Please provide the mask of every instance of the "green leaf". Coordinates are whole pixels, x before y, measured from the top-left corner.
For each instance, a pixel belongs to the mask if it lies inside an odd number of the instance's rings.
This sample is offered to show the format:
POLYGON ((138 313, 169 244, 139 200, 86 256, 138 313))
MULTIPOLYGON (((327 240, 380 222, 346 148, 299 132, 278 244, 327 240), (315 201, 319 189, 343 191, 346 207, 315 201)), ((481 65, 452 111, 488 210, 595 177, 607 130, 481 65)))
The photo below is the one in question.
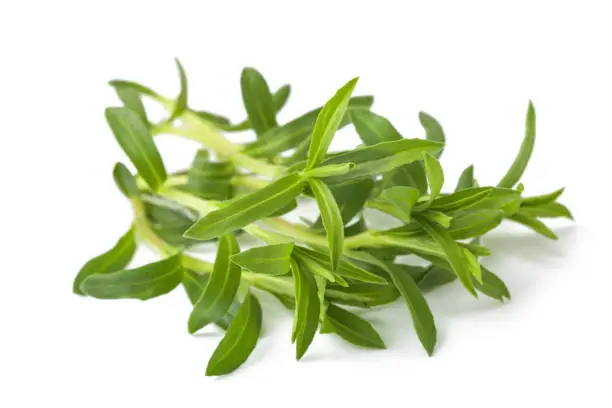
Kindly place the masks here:
POLYGON ((261 307, 256 297, 249 293, 246 297, 229 326, 223 338, 213 353, 208 363, 206 371, 206 376, 215 376, 228 374, 236 369, 245 362, 255 347, 257 343, 261 330, 262 322, 262 312, 261 307))
POLYGON ((534 206, 525 206, 520 209, 521 213, 529 216, 535 218, 553 218, 564 217, 573 220, 573 216, 567 207, 557 202, 552 202, 546 204, 534 206))
POLYGON ((116 271, 126 267, 132 259, 136 249, 136 244, 133 229, 131 229, 121 237, 110 250, 89 260, 80 270, 74 280, 73 285, 73 293, 81 295, 86 295, 81 289, 81 284, 89 277, 95 274, 104 274, 116 271))
POLYGON ((474 187, 474 169, 473 165, 470 165, 462 172, 459 178, 457 185, 455 189, 456 192, 466 189, 474 187))
POLYGON ((476 241, 468 243, 464 242, 458 242, 459 246, 464 248, 471 252, 474 255, 479 257, 482 256, 488 256, 492 255, 490 249, 484 246, 474 243, 478 241, 476 241))
POLYGON ((184 232, 198 219, 199 213, 175 202, 159 196, 154 196, 146 194, 142 196, 146 216, 151 228, 156 235, 165 242, 175 247, 183 249, 195 245, 198 241, 191 240, 183 237, 184 232))
POLYGON ((504 298, 511 299, 510 293, 504 282, 496 275, 492 272, 486 268, 481 266, 483 282, 481 283, 475 281, 474 285, 477 290, 487 296, 500 301, 503 301, 504 298))
POLYGON ((429 307, 425 299, 410 274, 404 272, 395 265, 387 265, 387 270, 394 284, 403 298, 411 314, 415 330, 423 346, 429 355, 432 355, 437 341, 437 332, 433 316, 429 307))
POLYGON ((374 145, 378 143, 391 141, 402 140, 403 138, 399 132, 394 127, 389 120, 368 110, 351 110, 349 114, 351 121, 354 126, 357 133, 361 140, 367 145, 374 145))
POLYGON ((114 89, 115 90, 119 98, 123 103, 126 108, 130 109, 136 113, 140 118, 142 122, 148 126, 149 122, 147 116, 146 111, 141 98, 141 93, 133 89, 126 87, 119 87, 114 89))
POLYGON ((397 218, 406 223, 411 223, 412 214, 412 210, 419 196, 419 191, 411 187, 396 186, 383 190, 380 197, 392 205, 393 215, 397 218))
MULTIPOLYGON (((346 259, 342 258, 339 261, 338 266, 334 273, 339 276, 361 282, 376 284, 387 284, 386 280, 377 275, 358 266, 346 259)), ((294 253, 301 256, 310 258, 320 264, 327 269, 331 271, 331 263, 328 253, 317 250, 310 249, 300 246, 294 246, 294 253)))
POLYGON ((231 180, 234 175, 236 170, 233 164, 229 161, 209 161, 207 150, 199 150, 191 166, 188 171, 188 191, 195 194, 201 198, 209 200, 226 200, 232 198, 234 190, 231 180))
MULTIPOLYGON (((185 269, 182 284, 187 294, 192 305, 195 305, 201 296, 207 284, 211 274, 200 275, 192 271, 185 269)), ((222 319, 215 321, 215 325, 225 330, 227 330, 231 322, 235 317, 240 304, 235 298, 222 319)))
MULTIPOLYGON (((446 143, 444 131, 437 120, 428 114, 424 112, 419 112, 419 120, 426 132, 426 139, 443 144, 446 143)), ((434 156, 437 160, 442 155, 443 149, 440 149, 434 156)))
POLYGON ((140 190, 137 185, 135 177, 132 174, 127 168, 126 166, 121 163, 116 163, 113 169, 113 178, 117 186, 124 196, 128 198, 134 198, 140 196, 140 190))
POLYGON ((80 286, 83 292, 89 296, 102 299, 112 299, 131 298, 145 300, 168 293, 181 283, 183 277, 182 258, 180 253, 166 259, 133 269, 125 269, 108 273, 90 275, 80 286))
POLYGON ((469 250, 464 248, 463 250, 465 258, 467 261, 468 266, 471 273, 478 283, 483 283, 483 274, 478 260, 475 255, 472 254, 469 250))
POLYGON ((155 99, 160 97, 157 93, 151 89, 135 82, 122 80, 111 80, 108 84, 117 90, 132 90, 141 94, 146 95, 155 99))
POLYGON ((423 156, 427 178, 429 184, 430 190, 430 201, 436 199, 440 193, 444 183, 444 176, 442 168, 438 160, 433 156, 426 152, 423 155, 423 156))
POLYGON ((211 274, 201 275, 185 268, 182 283, 184 289, 192 305, 194 305, 200 298, 204 289, 206 286, 211 274))
POLYGON ((433 210, 444 212, 452 212, 472 206, 483 200, 493 192, 494 188, 482 187, 478 187, 474 188, 469 188, 444 196, 435 199, 431 204, 429 208, 433 210))
POLYGON ((234 299, 240 283, 241 274, 241 270, 240 266, 235 264, 231 261, 231 257, 239 252, 239 246, 234 236, 230 234, 226 234, 220 238, 215 262, 213 271, 209 280, 200 298, 194 306, 188 321, 188 327, 189 333, 194 333, 208 324, 218 320, 224 316, 234 299))
POLYGON ((234 200, 225 206, 204 216, 185 232, 186 237, 199 240, 205 240, 214 238, 241 228, 260 219, 268 216, 278 209, 286 205, 296 198, 303 191, 303 181, 298 174, 290 174, 257 191, 234 200))
MULTIPOLYGON (((402 140, 403 138, 400 134, 387 119, 368 110, 355 110, 350 112, 351 119, 359 136, 364 143, 369 146, 377 144, 377 143, 402 140)), ((399 167, 386 176, 393 185, 408 186, 416 188, 420 194, 424 194, 427 190, 427 185, 423 168, 422 163, 418 162, 399 167)))
POLYGON ((164 165, 158 150, 154 143, 149 129, 142 121, 135 112, 127 108, 107 108, 105 112, 106 119, 117 141, 143 178, 154 191, 165 182, 167 175, 164 165))
POLYGON ((326 315, 327 320, 334 332, 348 342, 358 346, 381 349, 387 349, 380 336, 371 324, 364 319, 336 305, 331 304, 327 308, 326 315))
POLYGON ((297 250, 293 257, 296 262, 300 268, 307 270, 314 275, 319 276, 331 282, 335 282, 342 283, 344 286, 348 285, 344 280, 340 281, 337 280, 337 276, 334 275, 331 270, 331 265, 327 264, 327 265, 316 261, 311 258, 306 256, 298 251, 297 250))
POLYGON ((296 359, 300 360, 312 342, 318 326, 320 311, 320 304, 318 296, 316 281, 313 275, 308 271, 299 267, 297 263, 292 260, 291 267, 294 276, 296 305, 294 323, 292 334, 292 342, 296 342, 296 359))
POLYGON ((491 209, 502 210, 505 216, 510 216, 515 213, 520 209, 521 201, 521 197, 519 192, 515 190, 502 188, 495 188, 482 200, 470 206, 469 210, 491 209))
POLYGON ((560 189, 555 191, 551 193, 539 196, 527 197, 522 200, 522 206, 539 206, 548 204, 554 202, 561 196, 564 191, 564 187, 560 189))
POLYGON ((336 155, 326 160, 321 164, 326 165, 351 162, 357 164, 354 168, 346 174, 329 180, 330 183, 337 183, 342 181, 386 173, 399 167, 422 159, 423 152, 435 152, 442 146, 437 143, 418 139, 404 139, 399 141, 387 142, 382 142, 376 145, 358 148, 354 150, 336 155))
POLYGON ((445 230, 437 224, 422 218, 418 218, 418 221, 433 239, 440 245, 455 273, 465 288, 473 295, 477 297, 471 278, 471 271, 470 266, 462 248, 454 240, 448 231, 445 230))
MULTIPOLYGON (((370 196, 375 183, 372 178, 362 178, 357 180, 350 180, 345 183, 337 184, 330 186, 331 190, 340 210, 342 216, 342 220, 345 225, 351 221, 358 213, 362 211, 366 202, 370 196)), ((322 228, 322 220, 319 218, 314 224, 314 228, 322 228)), ((345 236, 348 236, 348 234, 345 227, 345 236)))
POLYGON ((518 154, 510 168, 499 183, 498 187, 512 188, 516 183, 518 183, 526 168, 532 153, 534 147, 536 134, 535 128, 536 124, 535 110, 531 101, 529 103, 526 119, 525 132, 525 136, 518 154))
POLYGON ((277 126, 276 117, 276 110, 272 96, 267 83, 262 75, 258 71, 253 68, 248 67, 243 69, 241 76, 241 86, 243 102, 248 116, 249 121, 258 136, 260 136, 269 129, 273 128, 277 126))
POLYGON ((252 248, 232 256, 232 261, 242 267, 252 272, 273 275, 283 275, 289 273, 291 255, 293 248, 293 243, 278 244, 252 248))
POLYGON ((419 215, 431 221, 436 223, 446 229, 449 228, 453 218, 441 212, 429 210, 426 210, 419 215))
POLYGON ((344 241, 344 230, 342 216, 334 197, 331 191, 324 182, 316 179, 310 179, 309 184, 315 196, 318 205, 325 230, 327 234, 332 271, 336 270, 343 251, 344 241))
POLYGON ((387 283, 383 285, 366 283, 351 283, 349 287, 344 287, 337 285, 328 285, 326 292, 326 299, 332 302, 352 306, 368 308, 391 303, 395 301, 399 297, 399 293, 394 285, 387 283))
POLYGON ((311 169, 319 165, 324 158, 332 139, 340 125, 348 108, 349 100, 359 78, 354 78, 337 91, 335 95, 326 103, 317 118, 312 135, 308 154, 307 169, 311 169))
POLYGON ((175 58, 175 62, 179 73, 180 85, 180 91, 178 96, 177 96, 173 110, 168 121, 170 123, 181 115, 187 110, 188 87, 187 82, 186 74, 184 69, 178 58, 175 58))
POLYGON ((192 111, 193 113, 202 119, 207 121, 218 127, 230 126, 230 122, 228 118, 217 114, 202 110, 198 111, 192 111))
POLYGON ((291 87, 289 84, 285 84, 278 89, 272 96, 273 104, 275 109, 275 113, 279 112, 286 104, 291 93, 291 87))
POLYGON ((418 282, 418 288, 422 291, 429 291, 433 289, 456 280, 457 276, 452 272, 452 268, 449 267, 450 270, 445 269, 438 266, 432 265, 421 278, 418 282))
POLYGON ((557 240, 559 237, 542 222, 531 216, 520 211, 512 215, 509 219, 527 227, 540 234, 550 239, 557 240))
MULTIPOLYGON (((280 153, 304 145, 296 151, 297 155, 294 159, 300 160, 305 159, 309 146, 309 138, 314 128, 318 116, 322 108, 317 108, 281 126, 275 127, 270 129, 260 136, 257 140, 246 145, 245 152, 254 157, 274 157, 280 153)), ((373 98, 369 96, 358 96, 350 99, 348 108, 349 112, 357 110, 367 109, 373 103, 373 98)), ((340 129, 348 123, 346 114, 344 119, 340 125, 340 129)))
POLYGON ((343 175, 355 167, 355 163, 346 163, 342 164, 326 165, 314 168, 310 170, 308 170, 303 174, 308 178, 324 178, 338 176, 343 175))
POLYGON ((453 217, 450 227, 448 231, 451 235, 453 239, 457 240, 481 236, 500 225, 503 218, 503 212, 499 210, 475 210, 460 213, 453 217))

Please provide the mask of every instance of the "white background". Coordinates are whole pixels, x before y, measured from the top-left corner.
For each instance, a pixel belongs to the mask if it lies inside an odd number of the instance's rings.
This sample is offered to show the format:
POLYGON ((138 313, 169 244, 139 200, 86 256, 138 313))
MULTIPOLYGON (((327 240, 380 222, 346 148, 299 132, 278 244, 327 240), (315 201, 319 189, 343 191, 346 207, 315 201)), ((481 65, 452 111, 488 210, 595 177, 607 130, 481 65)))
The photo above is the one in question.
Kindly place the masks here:
MULTIPOLYGON (((611 16, 605 1, 421 2, 282 2, 252 1, 136 2, 107 0, 103 2, 33 1, 3 2, 0 9, 0 164, 2 172, 2 256, 0 297, 0 407, 52 406, 123 407, 243 406, 248 403, 269 406, 467 406, 471 407, 556 405, 610 407, 611 322, 610 291, 610 152, 612 103, 611 16), (560 241, 553 242, 511 225, 485 240, 495 254, 485 262, 508 283, 514 299, 502 305, 484 298, 475 302, 456 283, 428 295, 441 338, 434 356, 428 359, 413 331, 408 312, 402 303, 366 314, 385 338, 388 351, 369 351, 346 345, 332 336, 318 336, 303 360, 296 363, 290 339, 291 315, 264 295, 264 334, 248 363, 228 378, 205 378, 205 364, 221 335, 212 329, 194 337, 186 333, 186 320, 191 308, 182 290, 147 302, 82 299, 71 293, 72 279, 84 261, 110 247, 131 221, 128 206, 109 176, 114 162, 125 159, 106 126, 102 110, 118 101, 106 81, 113 78, 134 79, 170 96, 178 92, 174 56, 180 57, 190 77, 190 105, 243 119, 238 75, 245 64, 261 69, 273 88, 290 81, 294 92, 281 117, 284 121, 326 101, 347 79, 361 75, 356 94, 375 93, 374 111, 389 117, 406 137, 422 137, 416 114, 423 109, 441 120, 449 141, 442 161, 450 187, 463 167, 474 162, 480 184, 496 183, 513 159, 521 141, 528 99, 535 101, 538 143, 524 180, 527 194, 545 193, 567 185, 563 201, 573 210, 577 221, 552 223, 560 241)), ((161 137, 159 145, 171 170, 187 164, 196 146, 161 137)), ((339 133, 333 148, 353 147, 358 140, 350 127, 339 133)), ((150 253, 140 252, 139 261, 152 260, 150 253)))

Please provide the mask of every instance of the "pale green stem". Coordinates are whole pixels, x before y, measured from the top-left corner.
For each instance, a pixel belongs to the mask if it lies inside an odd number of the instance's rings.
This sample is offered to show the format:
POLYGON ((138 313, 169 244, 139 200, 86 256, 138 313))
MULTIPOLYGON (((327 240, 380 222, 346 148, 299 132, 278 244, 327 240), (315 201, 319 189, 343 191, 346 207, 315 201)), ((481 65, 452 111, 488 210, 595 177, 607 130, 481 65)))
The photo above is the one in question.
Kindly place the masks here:
POLYGON ((246 154, 240 152, 241 147, 229 141, 210 123, 199 117, 192 112, 188 111, 181 116, 184 126, 178 128, 167 124, 156 126, 153 131, 153 134, 167 133, 177 135, 198 142, 208 149, 214 151, 219 155, 226 158, 234 163, 237 167, 241 167, 258 174, 274 178, 285 172, 285 168, 280 166, 256 159, 246 154))

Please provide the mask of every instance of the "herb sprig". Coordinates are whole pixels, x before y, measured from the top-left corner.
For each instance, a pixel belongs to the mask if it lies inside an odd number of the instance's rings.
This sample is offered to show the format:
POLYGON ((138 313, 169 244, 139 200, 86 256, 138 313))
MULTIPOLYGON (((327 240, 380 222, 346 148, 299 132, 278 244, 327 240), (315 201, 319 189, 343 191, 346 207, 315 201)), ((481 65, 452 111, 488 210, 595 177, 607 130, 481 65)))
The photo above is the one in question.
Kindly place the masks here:
POLYGON ((124 106, 107 108, 106 118, 112 133, 135 169, 135 175, 121 162, 112 169, 116 184, 132 205, 133 223, 112 248, 87 262, 76 276, 72 289, 76 294, 105 299, 131 298, 144 300, 165 294, 182 285, 194 309, 185 322, 191 334, 212 323, 226 332, 209 361, 206 375, 226 375, 240 366, 256 346, 264 316, 256 294, 262 290, 270 293, 295 314, 291 339, 296 345, 296 359, 301 359, 318 333, 333 333, 355 345, 378 349, 386 347, 373 325, 348 308, 371 308, 404 299, 420 342, 430 356, 436 348, 437 336, 435 321, 423 293, 457 279, 472 296, 484 295, 503 302, 511 294, 501 279, 481 264, 478 258, 490 255, 490 250, 481 244, 481 237, 509 219, 553 240, 558 237, 541 221, 545 218, 573 218, 569 210, 557 201, 564 189, 533 197, 524 197, 520 181, 534 148, 536 119, 533 103, 529 103, 522 146, 509 170, 495 187, 478 185, 471 164, 462 172, 453 192, 442 192, 449 182, 439 161, 447 137, 438 121, 426 112, 418 115, 425 132, 425 139, 405 139, 387 119, 371 111, 373 96, 352 96, 359 78, 351 79, 322 106, 282 125, 276 117, 291 95, 289 84, 272 91, 261 73, 253 68, 244 68, 239 82, 247 118, 235 123, 220 114, 193 109, 188 102, 188 83, 184 68, 177 59, 181 90, 174 100, 134 82, 118 80, 109 81, 124 106), (186 171, 168 174, 154 140, 162 132, 196 141, 203 145, 186 171), (351 123, 364 144, 352 150, 332 153, 327 151, 337 130, 351 123), (319 219, 298 224, 288 222, 283 215, 296 209, 303 200, 315 200, 320 211, 319 219), (369 226, 363 210, 374 209, 393 216, 403 225, 380 231, 369 226), (138 244, 145 244, 160 255, 161 260, 135 268, 128 268, 138 244), (189 248, 206 241, 217 241, 218 248, 214 264, 192 256, 189 248), (169 116, 158 124, 149 121, 142 98, 162 104, 169 116), (253 130, 257 139, 244 145, 231 142, 231 132, 253 130), (243 232, 261 239, 261 245, 242 251, 238 242, 243 232), (430 263, 425 267, 399 263, 398 255, 413 254, 430 263))

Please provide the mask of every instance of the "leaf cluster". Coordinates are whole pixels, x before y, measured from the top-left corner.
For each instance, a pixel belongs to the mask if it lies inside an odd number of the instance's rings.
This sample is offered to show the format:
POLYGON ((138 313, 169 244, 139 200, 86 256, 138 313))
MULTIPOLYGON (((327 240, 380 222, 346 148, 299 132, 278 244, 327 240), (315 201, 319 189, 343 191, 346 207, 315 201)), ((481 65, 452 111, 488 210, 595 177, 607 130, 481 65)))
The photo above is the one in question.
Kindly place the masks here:
POLYGON ((226 332, 206 366, 206 375, 226 375, 244 363, 257 345, 264 315, 257 296, 260 291, 270 292, 295 316, 291 337, 299 361, 319 334, 334 334, 356 346, 378 349, 387 348, 375 328, 358 310, 377 307, 402 299, 415 331, 426 352, 433 355, 437 342, 437 327, 424 293, 456 279, 472 297, 480 294, 501 301, 511 298, 505 283, 480 261, 492 252, 481 244, 482 238, 505 220, 516 222, 550 239, 558 238, 541 219, 562 217, 573 219, 569 210, 557 200, 564 190, 525 198, 521 181, 534 147, 536 118, 533 104, 529 102, 522 145, 514 162, 496 185, 479 185, 472 165, 466 167, 452 190, 440 162, 447 136, 438 120, 423 111, 418 114, 425 138, 405 139, 388 119, 372 111, 373 96, 353 96, 359 78, 350 79, 325 104, 282 124, 277 115, 289 98, 291 87, 285 84, 273 92, 260 71, 245 67, 239 81, 246 118, 236 122, 211 111, 194 109, 189 105, 187 75, 177 59, 181 91, 175 99, 164 97, 143 85, 123 80, 110 81, 123 105, 106 109, 106 116, 111 132, 136 172, 117 162, 112 173, 119 190, 131 202, 135 221, 111 249, 87 262, 75 277, 73 290, 76 294, 104 299, 128 298, 146 300, 183 287, 193 307, 185 325, 192 334, 213 323, 226 332), (162 132, 194 139, 203 145, 185 171, 168 174, 154 138, 162 132), (351 125, 363 143, 351 150, 330 153, 329 148, 338 129, 351 125), (316 220, 294 225, 281 217, 309 199, 315 201, 320 213, 316 220), (161 254, 160 261, 133 268, 129 267, 138 244, 145 244, 161 254), (367 214, 379 210, 397 219, 399 227, 383 230, 370 227, 367 214), (217 242, 216 259, 212 265, 193 256, 191 249, 203 241, 217 242), (151 122, 141 100, 146 97, 161 103, 169 115, 158 123, 151 122), (262 239, 259 246, 242 249, 238 239, 243 232, 262 239), (252 131, 254 140, 243 145, 231 142, 233 132, 252 131), (426 261, 428 266, 408 265, 397 258, 410 253, 426 261))

